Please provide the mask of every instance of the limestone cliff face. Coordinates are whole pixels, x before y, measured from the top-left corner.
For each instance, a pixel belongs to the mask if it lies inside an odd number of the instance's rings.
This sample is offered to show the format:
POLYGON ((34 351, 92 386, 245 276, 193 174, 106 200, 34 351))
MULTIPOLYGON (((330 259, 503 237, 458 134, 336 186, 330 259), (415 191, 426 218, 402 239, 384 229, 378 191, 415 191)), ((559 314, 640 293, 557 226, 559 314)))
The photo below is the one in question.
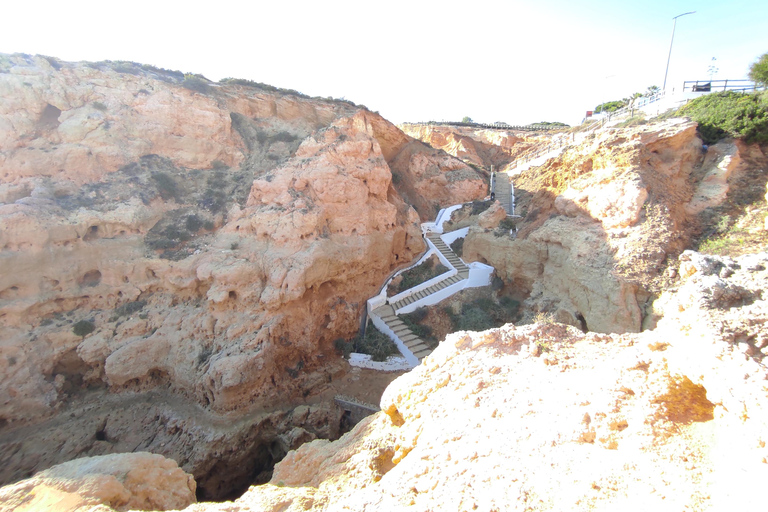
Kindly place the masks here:
POLYGON ((276 467, 270 484, 253 487, 237 500, 227 503, 196 503, 184 509, 190 512, 216 511, 385 510, 572 510, 659 509, 724 510, 736 505, 741 510, 763 510, 762 483, 768 475, 768 408, 765 404, 768 348, 768 302, 763 295, 768 279, 768 253, 728 259, 685 252, 674 265, 681 277, 678 290, 665 293, 662 300, 669 312, 654 330, 637 334, 585 334, 570 326, 548 323, 451 334, 421 365, 392 383, 381 399, 382 412, 364 420, 338 441, 315 440, 290 453, 276 467))
POLYGON ((705 161, 695 123, 680 119, 657 124, 600 132, 541 167, 526 171, 514 179, 518 212, 523 218, 518 223, 517 239, 503 238, 476 228, 471 231, 464 245, 464 254, 469 259, 479 259, 495 266, 501 277, 525 297, 532 308, 553 313, 558 320, 599 332, 637 332, 648 313, 646 302, 664 286, 668 262, 685 248, 695 227, 695 213, 722 200, 727 192, 726 175, 738 167, 736 145, 727 143, 714 149, 705 161))
POLYGON ((515 131, 480 129, 465 127, 443 125, 403 124, 398 126, 408 135, 424 142, 435 148, 440 149, 464 161, 477 166, 489 167, 493 165, 498 169, 511 162, 519 155, 536 143, 546 138, 527 131, 515 131))
MULTIPOLYGON (((239 415, 282 407, 290 409, 302 398, 321 392, 330 379, 344 372, 347 364, 333 351, 333 339, 356 334, 363 306, 392 270, 423 252, 417 214, 393 183, 391 162, 414 141, 378 115, 342 102, 318 100, 241 85, 210 84, 201 79, 147 67, 112 63, 69 64, 41 57, 0 56, 0 280, 0 322, 3 344, 0 348, 0 421, 23 422, 55 413, 89 390, 107 390, 112 393, 154 391, 171 400, 189 400, 209 413, 239 415)), ((424 203, 468 201, 485 194, 483 179, 453 157, 423 147, 423 162, 397 165, 413 179, 408 184, 425 194, 424 203), (448 175, 453 186, 437 190, 435 173, 448 175)), ((88 454, 108 453, 116 447, 105 443, 88 454)), ((38 466, 60 461, 53 449, 38 466)), ((193 461, 187 448, 174 452, 175 458, 193 461)), ((83 438, 85 452, 94 446, 83 438)))

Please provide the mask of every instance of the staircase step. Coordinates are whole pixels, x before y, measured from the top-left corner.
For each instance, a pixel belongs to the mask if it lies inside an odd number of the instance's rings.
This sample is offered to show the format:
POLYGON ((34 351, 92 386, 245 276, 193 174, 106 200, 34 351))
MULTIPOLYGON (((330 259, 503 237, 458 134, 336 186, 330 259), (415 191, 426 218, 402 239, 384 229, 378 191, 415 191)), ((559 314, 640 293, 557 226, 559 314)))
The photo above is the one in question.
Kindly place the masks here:
POLYGON ((416 340, 420 339, 415 334, 411 333, 407 334, 400 337, 401 341, 406 344, 415 340, 416 340))
POLYGON ((432 353, 432 349, 427 349, 414 354, 415 357, 420 361, 432 353))
POLYGON ((417 353, 430 350, 428 346, 422 341, 422 342, 408 346, 409 350, 415 355, 417 353))

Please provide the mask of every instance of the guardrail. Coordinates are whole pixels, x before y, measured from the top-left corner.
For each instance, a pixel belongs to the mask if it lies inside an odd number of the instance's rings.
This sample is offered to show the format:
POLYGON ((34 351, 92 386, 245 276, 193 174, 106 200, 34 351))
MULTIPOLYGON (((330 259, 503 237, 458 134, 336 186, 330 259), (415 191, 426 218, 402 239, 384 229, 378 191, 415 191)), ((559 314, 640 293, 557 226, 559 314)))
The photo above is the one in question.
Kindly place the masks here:
POLYGON ((685 81, 683 87, 683 92, 707 92, 726 91, 745 92, 754 91, 761 88, 755 83, 749 80, 729 80, 707 80, 685 81))
POLYGON ((420 122, 416 123, 410 122, 404 122, 403 125, 419 125, 442 126, 454 126, 475 128, 494 129, 530 131, 545 131, 556 130, 570 127, 569 126, 547 125, 534 124, 521 126, 519 125, 509 125, 505 123, 493 123, 489 124, 457 122, 442 122, 430 121, 428 122, 420 122))

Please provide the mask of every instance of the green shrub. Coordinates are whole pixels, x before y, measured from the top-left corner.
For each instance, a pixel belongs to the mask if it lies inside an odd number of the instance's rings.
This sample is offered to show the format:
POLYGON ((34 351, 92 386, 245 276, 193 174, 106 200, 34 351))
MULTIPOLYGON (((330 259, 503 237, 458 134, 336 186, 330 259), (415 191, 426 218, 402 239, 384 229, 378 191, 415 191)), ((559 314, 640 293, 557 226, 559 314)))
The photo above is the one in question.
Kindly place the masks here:
POLYGON ((132 301, 124 304, 114 309, 113 315, 110 321, 114 321, 119 318, 123 316, 129 316, 143 309, 147 301, 141 300, 139 301, 132 301))
POLYGON ((193 91, 205 94, 210 93, 212 89, 207 80, 196 75, 191 75, 187 74, 184 79, 181 85, 186 88, 193 91))
POLYGON ((398 284, 391 284, 388 288, 388 294, 392 296, 414 287, 448 271, 448 268, 441 264, 436 256, 432 256, 421 264, 406 271, 401 274, 401 279, 398 284))
POLYGON ((338 354, 345 358, 345 359, 349 359, 350 355, 354 348, 354 340, 345 340, 340 338, 335 340, 334 341, 334 347, 338 354))
POLYGON ((514 229, 516 225, 516 220, 512 217, 505 217, 505 218, 501 220, 498 226, 501 229, 508 231, 514 229))
POLYGON ((178 185, 174 179, 170 174, 163 172, 153 172, 150 177, 155 181, 158 192, 164 200, 172 199, 178 202, 178 201, 181 196, 181 191, 178 185))
POLYGON ((748 143, 756 142, 761 143, 768 142, 768 100, 764 95, 729 91, 709 94, 699 97, 680 108, 677 112, 677 116, 689 116, 699 124, 699 132, 705 144, 713 144, 728 136, 742 138, 748 143))
POLYGON ((471 215, 478 215, 483 212, 490 208, 491 204, 491 201, 473 201, 471 207, 471 215))
POLYGON ((755 62, 751 66, 748 75, 751 80, 764 87, 768 87, 768 53, 765 53, 755 62))
POLYGON ((374 361, 385 361, 389 356, 400 353, 396 345, 389 337, 379 331, 373 324, 368 324, 364 338, 357 337, 355 344, 355 351, 359 353, 367 354, 371 355, 374 361))
POLYGON ((434 337, 432 328, 426 325, 422 325, 421 322, 426 318, 428 311, 424 308, 419 308, 413 312, 399 315, 399 317, 408 328, 417 336, 428 342, 434 342, 438 341, 434 337))
POLYGON ((285 131, 273 135, 270 139, 273 142, 284 142, 289 143, 294 141, 298 139, 298 136, 285 131))
POLYGON ((463 238, 458 238, 453 242, 450 245, 451 250, 458 256, 461 257, 463 256, 463 247, 465 238, 461 237, 463 238))
POLYGON ((267 84, 261 83, 246 79, 230 78, 225 78, 219 81, 220 83, 238 85, 258 88, 268 92, 292 95, 304 98, 309 98, 309 96, 307 95, 292 89, 286 89, 280 88, 267 84))
POLYGON ((200 230, 203 226, 204 222, 199 216, 193 214, 186 217, 185 225, 188 231, 195 233, 200 230))
POLYGON ((107 107, 104 103, 96 101, 92 103, 92 104, 94 108, 101 111, 105 111, 107 108, 107 107))
POLYGON ((182 230, 173 225, 170 225, 165 228, 162 233, 164 236, 171 240, 179 241, 184 242, 188 241, 192 238, 190 233, 182 230))
POLYGON ((86 320, 81 320, 74 324, 73 329, 73 333, 78 336, 83 337, 91 333, 95 330, 95 326, 93 322, 86 320))
POLYGON ((507 297, 502 297, 497 304, 493 299, 486 297, 481 297, 471 302, 463 304, 459 315, 455 314, 449 307, 444 310, 451 320, 453 331, 465 330, 476 331, 482 331, 500 326, 513 321, 518 312, 519 306, 519 302, 507 297))
POLYGON ((601 104, 595 107, 595 113, 606 112, 614 112, 622 108, 627 105, 627 102, 623 100, 618 100, 616 101, 612 101, 601 104))

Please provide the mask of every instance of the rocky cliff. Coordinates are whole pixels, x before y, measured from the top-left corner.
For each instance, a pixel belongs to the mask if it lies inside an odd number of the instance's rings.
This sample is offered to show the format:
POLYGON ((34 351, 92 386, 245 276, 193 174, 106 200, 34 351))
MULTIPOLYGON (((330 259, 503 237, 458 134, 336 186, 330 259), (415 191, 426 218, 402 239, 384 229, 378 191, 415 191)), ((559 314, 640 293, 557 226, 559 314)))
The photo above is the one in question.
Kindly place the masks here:
POLYGON ((297 412, 295 407, 319 394, 348 367, 333 349, 333 339, 355 335, 365 303, 393 269, 414 259, 424 248, 417 222, 442 202, 458 203, 485 195, 485 180, 459 160, 414 141, 378 115, 347 103, 321 100, 242 81, 214 85, 201 77, 129 63, 64 63, 52 58, 2 55, 0 59, 0 321, 3 342, 0 348, 0 437, 4 483, 75 456, 147 449, 171 456, 195 476, 204 495, 217 497, 230 491, 220 474, 206 480, 218 464, 246 478, 258 465, 306 438, 298 434, 280 449, 277 435, 294 427, 307 428, 306 436, 333 436, 338 430, 338 412, 319 405, 297 412), (77 411, 77 422, 66 425, 57 419, 77 411), (420 195, 414 209, 403 198, 420 195), (131 414, 120 413, 120 406, 138 408, 131 414), (158 429, 168 432, 164 440, 157 438, 158 429), (392 174, 406 175, 400 184, 392 174))
MULTIPOLYGON (((681 277, 679 289, 662 294, 666 314, 655 330, 637 334, 585 334, 570 326, 548 323, 451 334, 420 366, 393 382, 381 400, 383 411, 359 423, 354 430, 335 442, 317 440, 303 445, 276 466, 270 485, 256 486, 232 503, 189 505, 187 511, 412 510, 683 510, 763 510, 761 484, 768 475, 768 410, 765 403, 768 373, 763 362, 768 353, 768 302, 764 296, 768 277, 768 252, 734 259, 705 256, 688 251, 674 264, 681 277)), ((39 479, 18 484, 32 489, 39 479)), ((186 489, 186 483, 178 482, 174 488, 186 489)))
POLYGON ((516 232, 510 237, 488 229, 472 228, 464 245, 464 258, 490 263, 518 299, 525 300, 531 315, 537 312, 552 314, 557 320, 588 330, 606 333, 636 332, 652 326, 651 304, 661 290, 673 283, 675 274, 668 268, 701 230, 701 215, 737 193, 731 185, 751 175, 760 176, 767 163, 760 147, 725 141, 705 151, 696 132, 696 124, 684 119, 674 119, 661 123, 605 130, 589 137, 581 144, 567 149, 559 156, 514 178, 517 206, 516 232))
POLYGON ((548 135, 527 131, 516 131, 484 129, 445 125, 419 124, 403 124, 398 126, 408 135, 424 142, 435 148, 440 149, 472 165, 489 168, 492 164, 497 170, 513 161, 521 154, 539 142, 548 140, 548 135))

